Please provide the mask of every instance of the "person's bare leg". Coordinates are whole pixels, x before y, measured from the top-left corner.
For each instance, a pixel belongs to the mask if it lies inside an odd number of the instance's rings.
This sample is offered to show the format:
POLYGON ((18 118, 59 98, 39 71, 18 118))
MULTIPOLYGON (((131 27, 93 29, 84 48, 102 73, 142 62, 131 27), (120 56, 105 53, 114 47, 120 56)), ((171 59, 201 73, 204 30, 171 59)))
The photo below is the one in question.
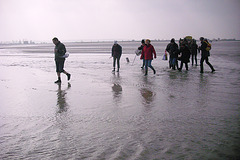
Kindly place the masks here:
POLYGON ((68 81, 70 80, 71 76, 72 75, 64 70, 63 73, 67 75, 68 81))
POLYGON ((54 82, 57 83, 61 83, 61 75, 60 74, 62 73, 58 72, 57 71, 58 80, 54 82))

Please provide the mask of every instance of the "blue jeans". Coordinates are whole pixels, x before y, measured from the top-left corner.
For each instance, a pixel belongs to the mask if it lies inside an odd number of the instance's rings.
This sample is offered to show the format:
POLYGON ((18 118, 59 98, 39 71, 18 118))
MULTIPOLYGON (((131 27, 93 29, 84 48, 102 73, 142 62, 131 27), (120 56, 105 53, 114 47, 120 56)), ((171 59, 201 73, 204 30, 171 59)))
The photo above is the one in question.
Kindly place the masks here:
POLYGON ((143 62, 142 69, 145 65, 145 59, 143 59, 143 62))
POLYGON ((178 69, 178 65, 177 58, 170 58, 169 64, 170 62, 170 69, 172 66, 172 69, 175 69, 176 66, 178 69))
POLYGON ((148 71, 148 67, 152 69, 155 75, 156 72, 152 65, 151 64, 152 60, 145 60, 145 75, 147 75, 148 71))
POLYGON ((152 65, 151 64, 152 60, 145 60, 145 69, 147 70, 149 66, 151 69, 152 65))

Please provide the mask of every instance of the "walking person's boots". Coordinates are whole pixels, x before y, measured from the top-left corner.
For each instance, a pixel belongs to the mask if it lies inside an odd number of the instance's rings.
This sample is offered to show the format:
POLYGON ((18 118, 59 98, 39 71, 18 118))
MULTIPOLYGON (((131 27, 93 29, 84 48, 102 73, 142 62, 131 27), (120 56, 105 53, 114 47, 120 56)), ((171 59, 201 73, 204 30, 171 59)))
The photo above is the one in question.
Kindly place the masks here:
POLYGON ((153 67, 153 71, 155 75, 156 73, 156 71, 153 67))
POLYGON ((145 71, 145 75, 146 77, 148 73, 148 69, 146 67, 145 71))
POLYGON ((150 67, 153 71, 154 74, 156 74, 156 73, 155 69, 151 66, 150 67))

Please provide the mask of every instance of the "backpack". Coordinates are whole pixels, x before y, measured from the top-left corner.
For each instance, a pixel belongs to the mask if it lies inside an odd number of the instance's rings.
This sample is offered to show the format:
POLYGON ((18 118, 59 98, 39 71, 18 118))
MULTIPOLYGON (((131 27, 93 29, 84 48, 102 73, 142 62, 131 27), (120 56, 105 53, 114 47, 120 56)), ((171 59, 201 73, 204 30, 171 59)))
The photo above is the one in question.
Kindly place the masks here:
POLYGON ((210 51, 211 49, 211 45, 207 40, 203 41, 207 44, 206 51, 210 51))

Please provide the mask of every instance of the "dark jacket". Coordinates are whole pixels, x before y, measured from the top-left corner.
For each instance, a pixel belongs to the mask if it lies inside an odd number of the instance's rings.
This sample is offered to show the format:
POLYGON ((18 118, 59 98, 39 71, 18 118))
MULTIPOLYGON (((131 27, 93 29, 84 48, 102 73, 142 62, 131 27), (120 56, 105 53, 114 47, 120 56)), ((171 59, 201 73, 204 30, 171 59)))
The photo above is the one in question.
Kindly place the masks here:
POLYGON ((169 52, 171 58, 177 58, 178 56, 179 50, 178 49, 178 45, 175 43, 169 43, 166 48, 166 51, 169 52))
POLYGON ((149 45, 145 45, 142 50, 142 53, 140 59, 144 59, 143 58, 146 60, 152 60, 153 59, 153 55, 154 53, 154 58, 156 58, 156 53, 154 48, 150 43, 149 45))
POLYGON ((189 63, 190 61, 189 62, 190 57, 190 53, 191 54, 189 49, 187 48, 189 47, 184 46, 186 47, 181 47, 180 49, 180 53, 182 53, 182 56, 178 59, 180 60, 184 63, 189 63))
POLYGON ((112 48, 112 57, 121 57, 122 51, 122 47, 118 44, 114 44, 112 48))
POLYGON ((65 55, 66 51, 65 45, 62 43, 60 42, 56 44, 55 47, 54 51, 55 55, 55 60, 64 59, 66 58, 61 57, 65 55))
POLYGON ((145 45, 140 45, 142 46, 138 47, 138 50, 142 50, 144 46, 145 45))
POLYGON ((191 50, 191 54, 196 55, 197 55, 198 45, 196 43, 192 43, 191 45, 191 49, 189 50, 191 50))
POLYGON ((208 58, 206 57, 210 56, 210 52, 206 50, 207 46, 208 46, 206 42, 202 41, 204 42, 201 42, 201 46, 199 48, 201 51, 201 57, 204 58, 208 58))

